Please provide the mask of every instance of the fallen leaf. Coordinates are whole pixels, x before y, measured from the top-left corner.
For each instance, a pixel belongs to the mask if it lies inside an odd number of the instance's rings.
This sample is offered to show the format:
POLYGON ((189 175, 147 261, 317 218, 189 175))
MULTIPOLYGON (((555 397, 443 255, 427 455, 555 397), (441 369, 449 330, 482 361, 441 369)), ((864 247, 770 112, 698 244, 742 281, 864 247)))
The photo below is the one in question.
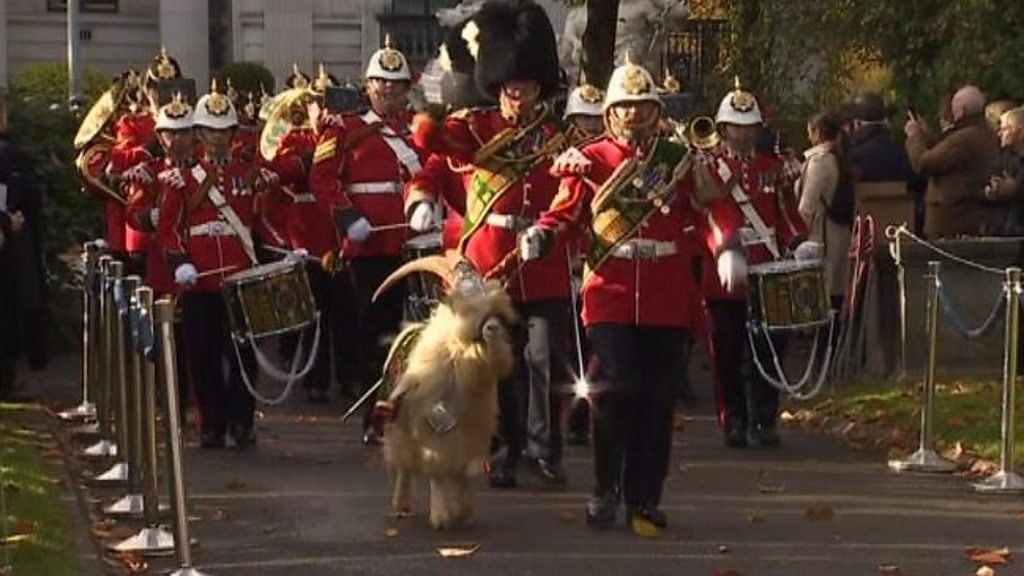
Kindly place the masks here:
POLYGON ((649 539, 656 539, 661 537, 662 533, 661 529, 648 520, 639 516, 634 516, 631 521, 631 528, 634 534, 649 539))
POLYGON ((247 487, 247 483, 244 481, 237 478, 233 478, 225 484, 225 488, 231 490, 239 490, 247 487))
POLYGON ((729 547, 723 544, 718 546, 717 550, 719 554, 725 554, 729 553, 729 547))
POLYGON ((942 452, 941 455, 944 458, 948 460, 955 461, 959 460, 964 453, 963 445, 961 441, 957 441, 954 446, 942 452))
POLYGON ((898 566, 890 564, 882 564, 877 567, 877 576, 901 576, 903 574, 898 566))
POLYGON ((579 517, 579 513, 569 510, 564 510, 559 512, 557 517, 558 517, 559 522, 563 523, 568 524, 574 523, 579 517))
POLYGON ((747 521, 751 523, 757 523, 762 522, 766 519, 764 513, 758 510, 752 510, 747 513, 747 521))
POLYGON ((213 514, 213 519, 218 520, 225 520, 230 517, 229 513, 223 509, 217 509, 213 514))
POLYGON ((14 545, 19 543, 30 539, 32 535, 29 533, 18 533, 5 537, 7 538, 0 539, 0 546, 5 546, 14 545))
POLYGON ((479 544, 473 544, 469 545, 461 545, 445 546, 437 548, 438 554, 443 558, 464 558, 473 555, 479 548, 479 544))
POLYGON ((111 554, 112 559, 127 568, 130 574, 140 574, 148 570, 148 566, 144 559, 140 554, 132 552, 117 552, 111 554))
POLYGON ((986 565, 980 567, 975 574, 977 576, 995 576, 996 573, 994 569, 986 565))
POLYGON ((384 536, 387 538, 395 538, 398 534, 398 529, 393 526, 388 526, 384 531, 384 536))
POLYGON ((784 485, 781 483, 770 482, 768 475, 764 470, 758 472, 758 488, 761 493, 780 493, 784 491, 784 485))
POLYGON ((965 554, 968 559, 972 561, 984 564, 999 565, 1006 564, 1010 558, 1010 553, 1009 549, 1005 547, 998 549, 988 549, 976 547, 970 547, 965 550, 965 554))
POLYGON ((804 515, 804 519, 811 521, 829 521, 833 520, 835 515, 833 509, 827 506, 821 505, 817 505, 807 508, 804 515))
POLYGON ((727 570, 723 571, 715 571, 711 576, 743 576, 741 573, 734 570, 727 570))

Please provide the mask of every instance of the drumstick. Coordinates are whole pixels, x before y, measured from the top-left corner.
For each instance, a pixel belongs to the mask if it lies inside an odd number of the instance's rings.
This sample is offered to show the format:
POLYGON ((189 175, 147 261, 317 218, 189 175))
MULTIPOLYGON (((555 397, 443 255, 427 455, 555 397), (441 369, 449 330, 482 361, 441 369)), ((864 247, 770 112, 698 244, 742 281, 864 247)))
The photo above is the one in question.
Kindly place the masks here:
POLYGON ((408 228, 410 225, 407 223, 401 223, 399 224, 395 224, 387 225, 372 227, 370 229, 371 232, 378 232, 391 230, 408 228))
POLYGON ((240 267, 236 265, 232 265, 210 270, 203 271, 197 274, 196 279, 201 278, 212 275, 235 270, 239 269, 240 267))
MULTIPOLYGON (((294 251, 289 249, 272 246, 263 246, 266 250, 288 256, 294 253, 294 251)), ((320 263, 320 259, 308 254, 303 256, 303 259, 312 262, 320 263)))

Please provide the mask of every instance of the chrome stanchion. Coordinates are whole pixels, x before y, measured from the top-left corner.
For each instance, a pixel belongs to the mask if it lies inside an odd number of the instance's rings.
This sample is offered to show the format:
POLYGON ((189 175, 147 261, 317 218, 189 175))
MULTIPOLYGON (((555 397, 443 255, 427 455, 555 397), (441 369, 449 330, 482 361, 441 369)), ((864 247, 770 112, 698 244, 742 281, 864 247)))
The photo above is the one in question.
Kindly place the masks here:
POLYGON ((90 399, 96 395, 95 388, 98 383, 96 374, 98 341, 96 337, 96 330, 93 324, 98 320, 98 315, 93 309, 96 299, 98 280, 97 269, 100 245, 92 241, 84 242, 82 255, 83 271, 83 288, 82 337, 83 341, 82 354, 82 402, 78 405, 57 414, 59 418, 66 421, 78 421, 96 418, 96 405, 90 399))
POLYGON ((153 294, 151 287, 142 286, 135 291, 138 313, 134 322, 133 336, 134 344, 133 350, 139 364, 141 377, 137 404, 141 404, 141 434, 143 494, 143 509, 144 527, 133 536, 110 547, 117 552, 139 552, 145 555, 167 554, 174 550, 174 537, 169 531, 159 525, 159 498, 158 457, 156 441, 156 392, 155 353, 152 316, 153 294))
POLYGON ((1006 270, 1006 292, 1007 302, 1004 353, 1004 368, 1002 398, 1001 443, 1000 470, 984 480, 972 485, 975 491, 985 493, 1018 493, 1024 491, 1024 478, 1014 472, 1015 412, 1015 399, 1016 377, 1018 365, 1019 321, 1018 317, 1021 291, 1021 269, 1014 267, 1006 270))
POLYGON ((940 262, 930 261, 928 265, 928 297, 927 320, 928 351, 921 419, 920 441, 917 451, 903 460, 889 460, 889 468, 897 472, 907 471, 945 473, 951 472, 956 468, 954 463, 939 456, 933 449, 933 412, 935 389, 935 375, 937 358, 938 322, 938 297, 940 286, 940 262))
POLYGON ((902 236, 897 230, 893 239, 893 251, 892 255, 896 264, 899 299, 900 333, 900 359, 898 380, 901 382, 906 382, 908 378, 907 367, 907 303, 906 272, 902 257, 902 236))
POLYGON ((110 352, 114 349, 114 328, 117 316, 113 300, 113 287, 115 282, 123 277, 124 271, 123 263, 111 260, 108 264, 102 287, 100 304, 102 325, 103 377, 97 388, 97 419, 100 437, 99 441, 84 450, 83 455, 89 458, 108 458, 117 456, 117 446, 113 439, 111 423, 112 395, 112 382, 116 367, 114 355, 110 352))
POLYGON ((138 304, 135 298, 135 292, 142 282, 138 276, 129 276, 122 282, 123 293, 127 307, 124 313, 120 318, 122 338, 117 341, 117 357, 121 359, 125 377, 124 396, 126 416, 125 430, 128 439, 125 451, 128 463, 128 494, 118 500, 104 509, 104 513, 111 516, 140 516, 143 512, 143 490, 141 437, 142 433, 141 412, 141 385, 142 379, 140 362, 137 354, 133 353, 132 341, 133 318, 138 316, 138 304))
POLYGON ((191 542, 187 516, 187 500, 183 456, 183 442, 178 401, 178 380, 174 331, 174 303, 168 298, 163 298, 155 304, 154 318, 158 325, 160 349, 161 372, 164 380, 165 412, 167 420, 171 498, 177 558, 181 568, 170 576, 205 576, 192 566, 191 542))
MULTIPOLYGON (((111 376, 113 383, 113 396, 116 437, 118 445, 121 449, 119 461, 104 473, 93 479, 93 483, 116 484, 127 482, 130 478, 131 444, 129 410, 129 362, 127 348, 131 328, 127 325, 131 296, 139 285, 139 279, 136 275, 127 278, 115 280, 113 289, 117 320, 114 326, 114 346, 110 353, 114 358, 114 370, 111 376)), ((138 490, 133 490, 132 494, 139 494, 138 490)))
MULTIPOLYGON (((102 402, 103 383, 107 378, 105 356, 110 353, 104 340, 105 306, 105 290, 110 264, 115 260, 109 255, 103 254, 97 260, 96 292, 93 296, 92 312, 96 313, 93 323, 94 331, 90 335, 95 345, 94 367, 92 371, 95 377, 93 401, 97 404, 97 415, 101 411, 99 406, 102 402)), ((100 425, 98 420, 72 429, 71 434, 76 437, 95 437, 100 435, 100 425)))

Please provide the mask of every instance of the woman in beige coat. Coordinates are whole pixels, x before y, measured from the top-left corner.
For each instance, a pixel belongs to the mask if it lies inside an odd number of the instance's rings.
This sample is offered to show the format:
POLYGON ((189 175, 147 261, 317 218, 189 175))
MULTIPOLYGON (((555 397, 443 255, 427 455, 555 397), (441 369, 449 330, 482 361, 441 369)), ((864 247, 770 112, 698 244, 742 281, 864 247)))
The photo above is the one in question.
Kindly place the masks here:
POLYGON ((834 309, 839 309, 847 287, 850 263, 848 254, 851 235, 850 225, 834 221, 826 212, 826 205, 832 205, 842 178, 849 178, 847 167, 843 164, 846 148, 841 119, 836 112, 823 112, 812 117, 807 126, 807 135, 812 147, 804 152, 805 160, 796 187, 799 200, 798 211, 809 227, 809 239, 823 245, 823 263, 827 288, 834 309))

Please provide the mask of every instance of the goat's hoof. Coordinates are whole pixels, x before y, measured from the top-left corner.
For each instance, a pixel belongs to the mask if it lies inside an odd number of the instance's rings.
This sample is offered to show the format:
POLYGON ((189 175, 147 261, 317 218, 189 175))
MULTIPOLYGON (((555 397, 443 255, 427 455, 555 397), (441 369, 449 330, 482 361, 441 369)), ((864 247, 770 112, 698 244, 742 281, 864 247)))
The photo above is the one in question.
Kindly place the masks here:
POLYGON ((410 508, 406 507, 399 508, 393 508, 389 513, 389 518, 395 518, 399 519, 413 517, 414 515, 410 508))

